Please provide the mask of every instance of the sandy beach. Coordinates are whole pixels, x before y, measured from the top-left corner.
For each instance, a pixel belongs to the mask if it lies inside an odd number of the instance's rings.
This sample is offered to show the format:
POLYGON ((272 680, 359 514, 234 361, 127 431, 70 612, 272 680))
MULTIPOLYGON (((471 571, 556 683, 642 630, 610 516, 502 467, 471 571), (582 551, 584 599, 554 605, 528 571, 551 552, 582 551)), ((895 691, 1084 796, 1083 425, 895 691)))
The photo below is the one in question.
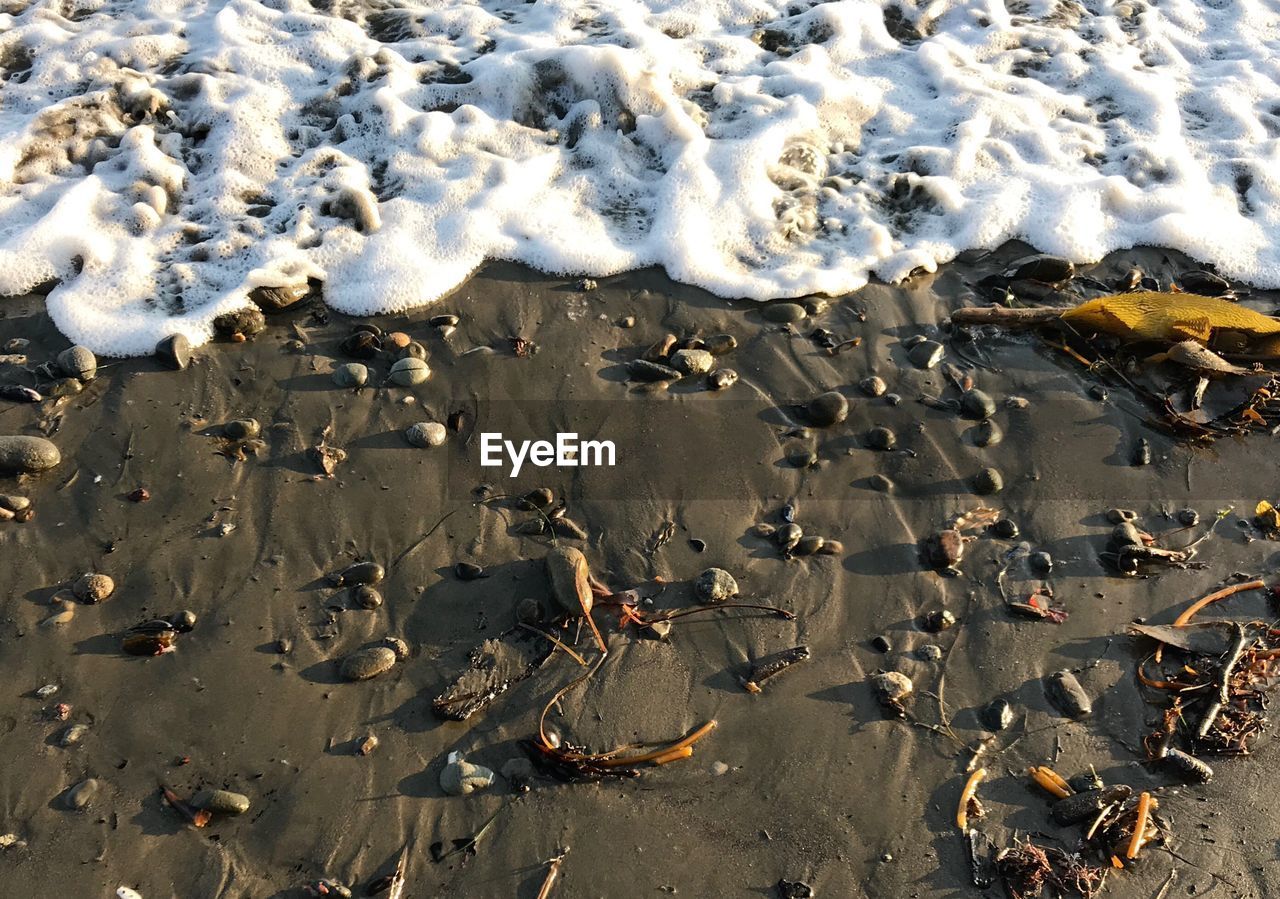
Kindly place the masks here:
MULTIPOLYGON (((1266 780, 1276 752, 1265 733, 1249 757, 1213 759, 1213 782, 1189 786, 1147 760, 1141 744, 1160 716, 1133 677, 1147 646, 1125 632, 1134 619, 1167 625, 1198 596, 1273 569, 1277 550, 1251 523, 1259 499, 1275 499, 1269 434, 1192 445, 1152 426, 1151 412, 1106 371, 1089 371, 1036 336, 992 334, 970 343, 939 327, 953 308, 979 303, 976 284, 1029 250, 1012 244, 980 259, 818 303, 791 325, 764 319, 759 303, 721 300, 650 270, 600 280, 594 291, 508 263, 491 263, 440 304, 409 315, 348 319, 313 301, 276 315, 253 340, 204 346, 183 372, 149 358, 106 360, 82 390, 32 404, 0 403, 0 434, 49 437, 63 461, 47 473, 0 479, 0 493, 30 498, 32 520, 0 522, 0 654, 6 681, 0 723, 0 880, 5 895, 109 896, 124 885, 147 897, 299 897, 324 878, 361 896, 407 852, 405 896, 538 897, 551 859, 561 855, 555 897, 773 896, 802 883, 819 896, 938 897, 971 893, 964 841, 953 820, 973 748, 985 739, 982 830, 1001 848, 1021 834, 1069 844, 1078 828, 1056 826, 1024 771, 1033 764, 1155 792, 1168 835, 1106 881, 1107 896, 1269 896, 1279 868, 1266 780), (554 541, 582 549, 593 575, 614 591, 640 588, 658 611, 698 607, 692 583, 709 567, 731 572, 744 602, 781 607, 794 617, 733 608, 673 620, 665 637, 623 622, 620 609, 598 602, 594 618, 610 650, 594 678, 564 695, 547 717, 565 741, 598 753, 636 742, 671 742, 715 719, 690 756, 627 778, 565 783, 524 763, 544 705, 583 671, 566 652, 508 634, 533 598, 548 617, 555 606, 542 562, 554 543, 509 502, 477 500, 548 487, 587 537, 554 541), (479 466, 479 434, 494 429, 533 437, 571 431, 616 443, 616 467, 508 471, 479 466), (465 721, 443 720, 432 708, 488 639, 505 640, 543 663, 465 721), (627 364, 666 334, 737 338, 716 364, 740 377, 723 391, 690 376, 664 389, 629 378, 627 364), (408 389, 385 381, 394 354, 376 354, 366 388, 337 388, 332 368, 353 361, 337 348, 356 323, 407 334, 429 350, 430 379, 408 389), (1140 526, 1176 548, 1202 533, 1230 506, 1189 567, 1122 579, 1104 564, 1113 507, 1136 510, 1140 526), (993 400, 1002 441, 975 446, 977 422, 918 400, 955 395, 940 369, 911 363, 907 343, 927 336, 993 400), (951 577, 922 561, 922 545, 952 517, 985 505, 1017 524, 1015 540, 980 530, 951 577), (129 627, 186 610, 197 620, 169 652, 147 659, 121 651, 129 627), (185 801, 205 788, 247 796, 250 809, 194 828, 159 792, 162 783, 185 801), (408 657, 369 681, 345 682, 341 660, 390 636, 404 642, 408 657), (835 553, 786 559, 756 525, 783 525, 786 505, 805 534, 840 542, 835 553), (884 669, 911 677, 916 726, 883 713, 868 681, 884 669), (451 751, 498 773, 492 786, 465 796, 446 796, 439 778, 451 751), (1070 668, 1092 700, 1092 713, 1072 721, 1046 696, 1045 677, 1070 668), (1045 583, 1069 616, 1062 624, 1011 615, 1000 592, 1026 596, 1045 583), (328 577, 362 560, 385 567, 375 609, 328 577), (831 389, 847 397, 848 419, 823 429, 803 422, 803 404, 831 389), (757 661, 803 644, 810 656, 749 693, 742 685, 757 661), (84 572, 109 574, 115 592, 100 604, 57 603, 84 572), (443 446, 411 447, 403 431, 424 420, 452 424, 443 446), (1053 558, 1048 575, 1006 561, 1021 541, 1053 558), (979 716, 998 697, 1009 701, 1013 724, 993 735, 979 716), (228 421, 258 421, 260 445, 222 440, 228 421), (308 450, 322 441, 347 454, 327 479, 308 450), (973 478, 990 466, 1003 476, 999 494, 976 496, 973 478), (86 807, 71 809, 67 793, 89 777, 98 785, 86 807), (858 344, 831 355, 812 336, 817 328, 858 344), (899 405, 859 388, 867 376, 881 377, 899 405), (461 319, 446 339, 427 320, 448 311, 461 319), (892 429, 893 449, 867 447, 874 427, 892 429), (956 623, 932 633, 927 622, 946 609, 956 623), (1146 439, 1152 462, 1133 466, 1134 445, 1146 439), (482 566, 483 578, 459 578, 458 562, 482 566), (472 850, 436 858, 478 834, 472 850)), ((67 346, 35 295, 0 305, 0 347, 20 339, 31 367, 52 359, 67 346)), ((1142 249, 1116 253, 1079 273, 1109 285, 1135 265, 1164 284, 1195 264, 1170 252, 1142 249)), ((1235 597, 1223 615, 1270 619, 1266 593, 1235 597)), ((595 641, 580 623, 562 634, 590 662, 595 641)), ((1255 291, 1250 305, 1269 313, 1275 296, 1255 291)), ((5 365, 6 381, 30 380, 21 366, 5 365)))

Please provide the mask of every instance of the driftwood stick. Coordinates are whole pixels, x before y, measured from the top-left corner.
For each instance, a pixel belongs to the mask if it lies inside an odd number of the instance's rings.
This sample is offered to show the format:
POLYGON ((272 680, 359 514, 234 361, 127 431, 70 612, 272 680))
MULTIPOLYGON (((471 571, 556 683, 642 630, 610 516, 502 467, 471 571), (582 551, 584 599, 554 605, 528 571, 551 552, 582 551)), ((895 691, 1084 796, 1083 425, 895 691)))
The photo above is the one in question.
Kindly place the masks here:
POLYGON ((951 315, 951 323, 968 325, 989 324, 1007 328, 1029 327, 1048 323, 1057 320, 1065 309, 1054 307, 1038 307, 1010 308, 999 306, 961 308, 956 310, 951 315))

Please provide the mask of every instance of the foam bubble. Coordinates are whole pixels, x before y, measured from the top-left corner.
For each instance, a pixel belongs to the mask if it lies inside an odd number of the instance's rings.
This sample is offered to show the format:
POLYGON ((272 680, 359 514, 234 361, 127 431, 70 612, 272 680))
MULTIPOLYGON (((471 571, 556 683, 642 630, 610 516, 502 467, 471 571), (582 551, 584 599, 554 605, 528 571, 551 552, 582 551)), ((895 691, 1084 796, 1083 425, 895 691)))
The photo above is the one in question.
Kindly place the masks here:
POLYGON ((13 295, 58 278, 47 308, 66 336, 106 355, 144 354, 170 332, 204 342, 216 315, 244 304, 250 288, 322 281, 326 303, 353 314, 402 310, 439 300, 490 257, 519 261, 547 271, 599 276, 651 265, 723 296, 760 298, 855 291, 873 275, 892 280, 1015 237, 1083 262, 1140 242, 1167 246, 1216 264, 1225 276, 1280 287, 1280 186, 1272 162, 1280 131, 1280 29, 1267 1, 1125 0, 982 2, 711 0, 488 0, 452 4, 434 0, 135 0, 10 0, 0 21, 0 292, 13 295))

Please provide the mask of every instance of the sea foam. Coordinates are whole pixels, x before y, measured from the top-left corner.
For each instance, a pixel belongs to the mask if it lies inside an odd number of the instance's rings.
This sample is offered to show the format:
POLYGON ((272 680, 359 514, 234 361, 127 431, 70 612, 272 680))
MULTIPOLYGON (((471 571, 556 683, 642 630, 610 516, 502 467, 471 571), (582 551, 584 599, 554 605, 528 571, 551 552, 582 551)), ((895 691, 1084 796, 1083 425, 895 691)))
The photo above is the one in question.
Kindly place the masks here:
POLYGON ((352 314, 402 310, 440 299, 489 258, 515 260, 551 272, 601 276, 651 264, 720 295, 756 298, 854 291, 874 275, 890 281, 1013 237, 1083 262, 1140 242, 1176 248, 1256 285, 1279 287, 1280 13, 1266 0, 1055 0, 937 0, 928 4, 738 0, 310 0, 38 0, 7 0, 0 11, 0 295, 18 294, 56 279, 48 310, 67 336, 109 356, 146 353, 167 333, 205 341, 215 315, 246 304, 250 288, 320 281, 327 304, 352 314))

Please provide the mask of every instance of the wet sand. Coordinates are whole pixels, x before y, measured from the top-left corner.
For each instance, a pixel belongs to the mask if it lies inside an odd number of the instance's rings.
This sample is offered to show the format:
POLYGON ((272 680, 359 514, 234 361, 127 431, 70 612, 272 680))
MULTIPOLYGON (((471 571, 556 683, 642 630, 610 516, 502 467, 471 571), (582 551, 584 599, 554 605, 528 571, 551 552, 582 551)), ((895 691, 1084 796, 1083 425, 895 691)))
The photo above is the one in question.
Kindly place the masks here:
MULTIPOLYGON (((107 361, 84 392, 62 401, 0 407, 0 434, 50 434, 64 462, 43 476, 0 479, 0 492, 30 496, 38 515, 29 524, 1 523, 0 831, 22 842, 0 851, 3 895, 109 896, 123 884, 155 897, 293 897, 324 876, 363 892, 410 845, 407 896, 537 896, 547 860, 569 846, 554 897, 775 895, 778 879, 808 882, 819 896, 927 897, 972 892, 954 814, 968 756, 938 734, 883 717, 865 680, 879 669, 899 669, 944 703, 965 742, 984 737, 976 712, 1003 695, 1017 716, 987 761, 985 832, 1001 847, 1019 830, 1069 839, 1021 772, 1049 761, 1066 775, 1096 767, 1108 781, 1157 788, 1174 838, 1135 869, 1109 877, 1108 895, 1151 897, 1176 870, 1169 895, 1267 896, 1277 875, 1277 829, 1267 801, 1276 753, 1266 736, 1251 758, 1219 760, 1211 785, 1184 788, 1141 762, 1140 742, 1155 718, 1133 680, 1139 646, 1121 633, 1134 617, 1162 623, 1236 573, 1269 574, 1277 548, 1241 535, 1256 502, 1275 491, 1273 438, 1265 435, 1198 448, 1176 443, 1146 424, 1142 406, 1113 387, 1106 402, 1089 395, 1096 378, 1031 336, 993 337, 975 381, 996 399, 1003 443, 976 448, 970 420, 916 402, 947 390, 941 372, 912 367, 900 341, 916 333, 935 337, 948 310, 971 300, 974 282, 1027 250, 1009 245, 986 259, 893 287, 874 285, 789 330, 761 319, 756 303, 724 301, 647 271, 602 280, 594 292, 508 264, 490 264, 440 307, 372 321, 426 343, 433 377, 421 387, 338 390, 328 376, 352 321, 314 306, 281 314, 254 341, 205 347, 186 372, 165 371, 154 359, 107 361), (542 777, 523 795, 498 784, 471 797, 445 797, 437 779, 451 749, 496 771, 521 753, 546 701, 581 670, 562 652, 467 722, 441 722, 430 708, 480 642, 510 627, 518 600, 549 596, 541 564, 548 540, 511 533, 519 513, 470 503, 480 482, 503 494, 550 486, 590 536, 581 545, 595 574, 617 589, 665 577, 661 608, 692 605, 691 580, 710 565, 732 571, 746 596, 794 611, 796 621, 724 612, 678 621, 665 642, 618 630, 615 610, 596 613, 612 650, 599 674, 552 713, 573 741, 599 751, 634 741, 672 740, 713 717, 720 724, 691 757, 628 780, 567 784, 542 777), (984 537, 968 546, 960 577, 945 578, 921 565, 918 543, 954 514, 986 503, 1007 511, 1031 546, 1053 554, 1051 587, 1071 617, 1061 625, 1015 618, 1004 609, 994 578, 1013 542, 984 537), (1197 557, 1208 567, 1125 581, 1102 567, 1110 506, 1132 507, 1155 533, 1178 530, 1174 510, 1193 507, 1206 523, 1226 504, 1235 507, 1197 557), (531 434, 573 429, 617 443, 618 469, 525 469, 517 479, 478 466, 477 431, 520 419, 531 434), (730 390, 636 390, 621 365, 666 333, 733 333, 740 346, 720 362, 742 375, 730 390), (749 530, 789 502, 805 531, 843 542, 843 553, 787 561, 749 530), (194 830, 158 797, 159 781, 186 797, 202 787, 227 787, 251 798, 249 813, 194 830), (172 654, 142 660, 120 652, 120 634, 139 621, 188 608, 200 617, 172 654), (113 576, 117 593, 59 627, 42 627, 53 594, 90 569, 113 576), (412 657, 370 682, 342 683, 336 661, 385 635, 407 640, 412 657), (354 609, 323 577, 360 558, 388 565, 381 609, 354 609), (849 396, 849 420, 801 439, 786 436, 794 405, 832 388, 849 396), (1091 717, 1068 722, 1046 700, 1042 677, 1072 667, 1095 701, 1091 717), (250 415, 262 423, 265 449, 241 462, 218 454, 217 426, 250 415), (739 686, 752 661, 802 643, 813 655, 752 695, 739 686), (468 424, 439 449, 410 448, 402 429, 464 410, 468 424), (349 455, 332 480, 318 480, 306 452, 324 428, 349 455), (470 836, 498 812, 472 857, 433 862, 429 845, 470 836), (104 786, 89 810, 67 811, 61 795, 87 776, 104 786), (1006 487, 997 497, 975 497, 969 479, 988 464, 1001 469, 1006 487), (831 357, 806 337, 816 325, 863 343, 831 357), (894 428, 901 452, 872 452, 861 440, 873 424, 894 428), (872 373, 904 398, 895 408, 856 389, 872 373), (921 630, 920 615, 949 608, 960 623, 937 635, 921 630), (459 330, 444 342, 425 323, 442 310, 462 314, 459 330), (460 582, 450 569, 459 560, 483 564, 490 577, 460 582), (785 458, 797 446, 817 451, 819 466, 798 471, 785 458), (1139 436, 1152 442, 1153 465, 1128 464, 1139 436), (63 748, 58 738, 70 723, 90 725, 80 744, 63 748), (508 349, 513 334, 535 341, 538 352, 520 359, 508 349), (74 707, 66 723, 42 712, 60 700, 74 707), (353 749, 371 731, 381 743, 367 758, 353 749), (647 552, 665 522, 676 524, 671 541, 647 552), (305 350, 288 349, 296 322, 308 336, 305 350), (868 483, 879 472, 897 484, 886 494, 868 483), (437 531, 402 557, 444 514, 458 509, 437 531), (927 642, 943 649, 941 662, 918 657, 927 642), (894 643, 887 655, 868 644, 879 633, 894 643), (32 692, 48 682, 62 687, 46 701, 32 692), (153 497, 143 504, 125 498, 140 486, 153 497)), ((67 346, 33 296, 0 304, 0 344, 24 336, 34 365, 67 346)), ((1109 283, 1135 263, 1165 282, 1191 264, 1158 250, 1122 251, 1084 273, 1109 283)), ((1271 610, 1253 593, 1221 611, 1263 617, 1271 610)), ((913 705, 921 720, 938 721, 936 700, 920 694, 913 705)), ((1006 586, 1029 593, 1037 581, 1014 571, 1006 586)))

